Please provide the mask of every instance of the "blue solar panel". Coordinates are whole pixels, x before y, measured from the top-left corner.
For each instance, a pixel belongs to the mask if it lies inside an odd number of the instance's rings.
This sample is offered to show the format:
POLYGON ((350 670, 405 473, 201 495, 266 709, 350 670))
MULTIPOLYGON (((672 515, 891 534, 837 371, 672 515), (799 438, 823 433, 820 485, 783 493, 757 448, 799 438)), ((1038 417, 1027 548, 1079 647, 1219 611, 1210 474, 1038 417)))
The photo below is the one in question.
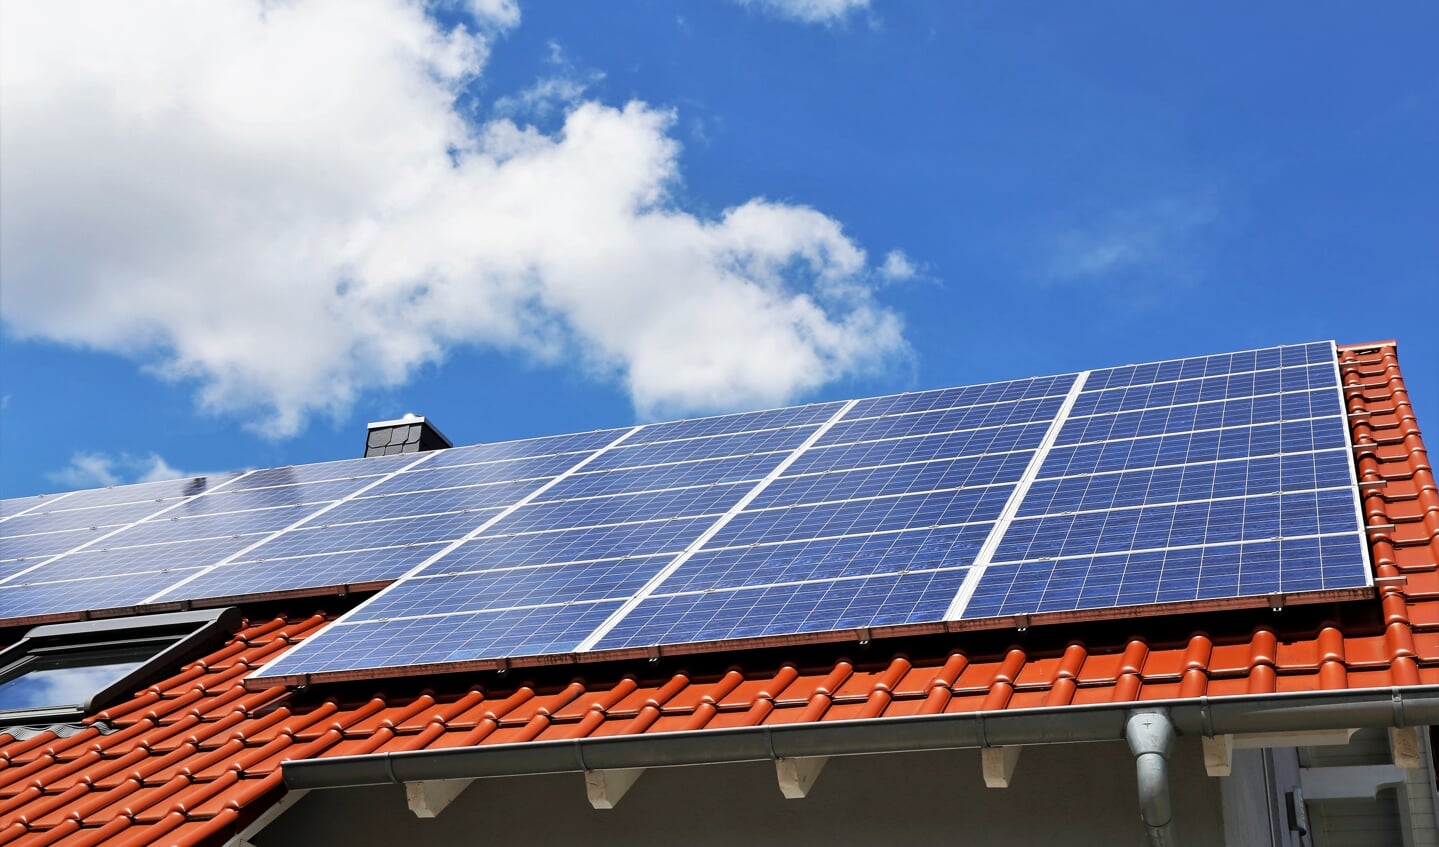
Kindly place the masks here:
POLYGON ((851 579, 820 580, 804 583, 647 598, 596 645, 599 650, 663 644, 785 636, 937 620, 943 616, 950 597, 959 589, 965 573, 959 569, 942 570, 851 579))
POLYGON ((122 548, 95 547, 48 561, 12 580, 18 584, 157 571, 210 565, 265 537, 261 535, 214 538, 122 548))
POLYGON ((265 594, 328 587, 390 582, 444 549, 444 542, 255 561, 243 555, 237 561, 196 572, 185 583, 172 586, 150 598, 150 602, 161 603, 199 598, 215 598, 265 594))
POLYGON ((477 570, 532 564, 547 564, 584 561, 682 551, 716 521, 713 516, 695 518, 674 518, 561 531, 545 531, 494 536, 479 536, 460 545, 434 566, 435 571, 477 570))
POLYGON ((0 538, 12 538, 17 536, 74 529, 107 528, 132 523, 158 511, 161 507, 149 501, 116 506, 37 512, 16 517, 0 525, 0 538))
POLYGON ((385 457, 262 470, 244 475, 4 502, 0 513, 0 616, 40 615, 117 604, 186 602, 398 581, 265 671, 267 676, 406 668, 563 653, 1077 611, 1368 588, 1369 581, 1333 345, 1317 343, 963 387, 385 457))
POLYGON ((697 552, 664 586, 666 593, 694 593, 712 590, 828 579, 847 578, 910 571, 968 567, 990 530, 989 524, 868 534, 816 540, 724 548, 697 552))
POLYGON ((825 403, 754 412, 653 424, 628 439, 626 443, 636 445, 660 441, 749 432, 821 423, 831 417, 841 404, 825 403))

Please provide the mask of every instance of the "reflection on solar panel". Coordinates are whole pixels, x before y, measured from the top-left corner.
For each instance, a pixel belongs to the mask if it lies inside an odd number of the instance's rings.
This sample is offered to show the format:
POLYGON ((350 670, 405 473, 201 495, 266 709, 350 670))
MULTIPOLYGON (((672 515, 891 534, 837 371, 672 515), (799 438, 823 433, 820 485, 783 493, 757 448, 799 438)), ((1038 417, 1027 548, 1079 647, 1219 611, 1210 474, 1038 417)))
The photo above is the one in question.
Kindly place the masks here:
POLYGON ((389 668, 415 672, 566 653, 621 653, 736 639, 820 638, 857 630, 930 631, 1025 616, 1112 615, 1122 608, 1171 604, 1254 605, 1282 593, 1289 602, 1362 596, 1371 592, 1333 345, 1326 342, 1047 377, 403 455, 252 472, 219 479, 135 486, 0 503, 0 616, 37 617, 100 607, 148 606, 356 585, 394 584, 261 672, 262 677, 343 676, 389 668))

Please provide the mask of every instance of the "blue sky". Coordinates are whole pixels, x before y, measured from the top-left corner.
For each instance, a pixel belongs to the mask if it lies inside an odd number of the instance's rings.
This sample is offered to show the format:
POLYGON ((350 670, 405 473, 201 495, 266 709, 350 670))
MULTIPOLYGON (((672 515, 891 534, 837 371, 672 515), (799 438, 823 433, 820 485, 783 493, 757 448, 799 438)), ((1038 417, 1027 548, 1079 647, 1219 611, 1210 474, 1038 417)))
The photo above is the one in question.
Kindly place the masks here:
POLYGON ((645 419, 895 392, 1327 338, 1350 342, 1395 338, 1421 423, 1439 419, 1439 60, 1435 6, 1278 3, 1201 12, 1178 4, 1037 5, 871 1, 408 4, 394 0, 268 5, 232 0, 194 6, 101 4, 87 14, 8 5, 0 40, 0 497, 359 455, 366 422, 420 412, 460 444, 612 426, 645 419))

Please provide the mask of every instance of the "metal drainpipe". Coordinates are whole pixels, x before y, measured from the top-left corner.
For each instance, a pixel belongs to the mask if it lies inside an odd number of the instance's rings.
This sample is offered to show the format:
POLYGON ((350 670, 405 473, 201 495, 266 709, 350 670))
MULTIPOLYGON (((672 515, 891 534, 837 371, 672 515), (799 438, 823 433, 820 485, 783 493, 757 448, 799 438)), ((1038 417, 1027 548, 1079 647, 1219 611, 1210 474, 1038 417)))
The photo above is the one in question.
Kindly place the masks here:
POLYGON ((1124 734, 1136 761, 1140 813, 1153 847, 1174 847, 1177 843, 1174 833, 1168 774, 1168 760, 1173 750, 1176 734, 1174 726, 1166 712, 1159 710, 1140 710, 1129 713, 1124 734))

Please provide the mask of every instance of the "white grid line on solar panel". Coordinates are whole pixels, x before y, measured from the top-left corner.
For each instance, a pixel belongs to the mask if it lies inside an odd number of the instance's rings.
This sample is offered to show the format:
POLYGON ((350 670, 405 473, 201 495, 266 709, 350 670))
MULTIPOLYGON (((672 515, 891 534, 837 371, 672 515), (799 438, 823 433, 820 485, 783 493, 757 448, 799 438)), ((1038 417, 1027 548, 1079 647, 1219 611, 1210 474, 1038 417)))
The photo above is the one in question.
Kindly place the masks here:
POLYGON ((312 657, 299 653, 298 648, 280 656, 265 672, 280 676, 295 673, 319 673, 367 667, 437 664, 492 656, 502 643, 515 651, 512 655, 539 655, 567 650, 617 603, 608 601, 596 603, 546 607, 526 615, 486 612, 450 616, 424 621, 370 622, 353 625, 357 633, 337 642, 330 651, 312 657))
POLYGON ((1326 413, 1327 389, 1310 390, 1227 401, 1218 401, 1081 417, 1068 421, 1058 443, 1064 446, 1098 440, 1116 440, 1139 435, 1181 432, 1242 424, 1271 423, 1304 418, 1323 417, 1326 413))
POLYGON ((1305 344, 1263 348, 1235 353, 1193 357, 1124 365, 1092 370, 1091 389, 1107 388, 1119 385, 1138 385, 1172 378, 1226 374, 1272 369, 1293 364, 1316 364, 1333 355, 1332 342, 1316 342, 1305 344))
POLYGON ((1001 510, 1013 483, 1005 483, 991 486, 851 501, 844 501, 743 513, 735 518, 714 540, 715 546, 736 546, 767 541, 808 539, 847 533, 896 529, 948 526, 993 520, 1001 510), (881 504, 887 504, 889 508, 881 510, 881 504))
POLYGON ((1037 447, 1049 426, 1047 422, 975 429, 857 442, 852 444, 819 446, 806 450, 792 466, 794 476, 835 468, 849 469, 908 462, 916 455, 932 456, 941 455, 951 458, 964 458, 1032 450, 1037 447))
POLYGON ((292 529, 240 553, 233 561, 254 561, 258 558, 282 558, 324 552, 341 552, 378 547, 438 541, 451 541, 466 534, 471 528, 497 514, 501 509, 461 511, 431 515, 372 520, 341 524, 319 524, 292 529))
POLYGON ((802 586, 847 583, 877 578, 898 576, 906 574, 922 574, 946 571, 961 571, 969 569, 969 564, 955 566, 937 566, 917 568, 900 568, 868 574, 858 574, 735 586, 731 587, 719 587, 695 591, 659 592, 651 596, 656 599, 661 599, 697 595, 707 595, 743 592, 779 588, 790 588, 802 586))
MULTIPOLYGON (((1040 481, 1058 481, 1096 477, 1143 471, 1162 470, 1172 468, 1251 461, 1289 456, 1298 456, 1333 453, 1344 456, 1353 455, 1343 447, 1311 447, 1287 449, 1271 449, 1266 452, 1252 452, 1241 455, 1217 456, 1206 454, 1204 458, 1171 458, 1163 461, 1129 467, 1112 467, 1101 469, 1075 471, 1056 474, 1040 474, 1036 479, 1040 481)), ((1091 442, 1095 444, 1110 444, 1123 442, 1091 442)), ((1245 427, 1236 427, 1229 430, 1241 429, 1245 427)), ((1133 441, 1138 439, 1126 439, 1122 441, 1133 441)))
POLYGON ((406 517, 415 517, 505 507, 537 488, 545 478, 540 479, 486 484, 413 492, 394 493, 356 498, 332 511, 326 523, 333 525, 406 517))
MULTIPOLYGON (((1087 507, 1075 506, 1091 498, 1109 498, 1106 502, 1111 505, 1119 502, 1118 497, 1139 497, 1144 503, 1158 485, 1160 491, 1179 491, 1197 486, 1211 492, 1227 491, 1237 493, 1264 486, 1266 491, 1303 490, 1334 487, 1343 483, 1351 458, 1342 449, 1309 451, 1171 464, 1145 468, 1096 472, 1038 479, 1020 509, 1022 516, 1064 513, 1087 507), (1329 460, 1322 469, 1317 458, 1329 460), (1143 491, 1135 486, 1144 481, 1143 491)), ((1159 502, 1177 502, 1221 496, 1213 493, 1205 497, 1179 497, 1159 502)), ((1098 511, 1111 506, 1091 507, 1098 511)))
POLYGON ((1000 544, 993 560, 1011 562, 1152 547, 1184 547, 1233 536, 1245 540, 1345 531, 1357 535, 1359 531, 1348 514, 1347 488, 1246 495, 1184 502, 1125 507, 1015 519, 1000 544))
POLYGON ((840 402, 829 402, 687 419, 650 424, 629 444, 643 444, 708 436, 734 434, 817 424, 832 414, 840 402))
MULTIPOLYGON (((418 455, 406 454, 407 462, 384 462, 386 467, 398 466, 389 474, 375 477, 374 481, 357 489, 335 501, 316 510, 311 511, 285 526, 275 530, 265 537, 213 564, 208 568, 169 587, 168 591, 176 591, 192 580, 214 568, 238 560, 244 555, 287 533, 303 528, 311 522, 364 493, 387 478, 407 468, 412 468, 433 458, 436 452, 426 452, 418 455)), ((152 597, 145 602, 153 602, 152 597)))
MULTIPOLYGON (((1175 457, 1167 463, 1182 463, 1220 457, 1245 458, 1260 450, 1273 453, 1275 448, 1293 447, 1292 452, 1305 452, 1331 448, 1343 440, 1340 434, 1346 427, 1342 421, 1334 418, 1317 417, 1258 424, 1242 424, 1171 433, 1153 434, 1116 439, 1090 441, 1054 447, 1040 471, 1045 478, 1068 474, 1070 467, 1104 467, 1116 470, 1151 467, 1163 456, 1175 457), (1114 465, 1117 452, 1122 449, 1124 465, 1114 465), (1051 469, 1063 464, 1065 474, 1057 474, 1051 469)), ((1075 475, 1093 472, 1079 471, 1075 475)))
POLYGON ((445 542, 432 542, 422 544, 398 545, 353 552, 315 554, 280 559, 234 562, 215 568, 175 591, 167 590, 156 596, 156 603, 240 595, 256 595, 276 592, 390 581, 435 552, 445 542))
POLYGON ((407 465, 413 460, 416 454, 395 454, 395 455, 336 460, 296 465, 288 465, 254 470, 247 473, 244 483, 234 486, 232 490, 241 490, 329 481, 386 476, 407 465))
MULTIPOLYGON (((76 575, 70 575, 60 578, 8 584, 0 587, 0 598, 7 596, 7 592, 13 592, 31 588, 54 587, 76 584, 89 584, 95 581, 129 577, 144 577, 157 574, 181 573, 199 570, 202 566, 178 566, 172 567, 168 565, 121 573, 87 573, 76 575)), ((0 617, 8 616, 8 612, 0 612, 0 617)), ((0 604, 0 610, 4 605, 0 604)))
MULTIPOLYGON (((549 608, 563 608, 573 606, 582 606, 615 601, 612 599, 600 598, 590 600, 574 601, 563 603, 538 603, 500 608, 470 609, 439 612, 418 613, 370 618, 351 618, 343 622, 337 621, 329 625, 327 629, 338 627, 377 623, 388 623, 442 619, 470 615, 477 612, 494 613, 510 613, 530 611, 549 608)), ((390 588, 398 588, 402 583, 397 583, 390 588)), ((367 608, 368 604, 360 608, 367 608)))
MULTIPOLYGON (((348 479, 336 482, 323 482, 300 486, 288 486, 216 492, 203 497, 192 497, 182 503, 185 514, 177 517, 187 520, 196 516, 240 513, 270 508, 310 505, 317 507, 340 496, 340 492, 351 490, 357 483, 348 479), (271 498, 278 498, 289 502, 264 502, 271 498), (258 500, 259 504, 250 504, 250 500, 258 500)), ((135 524, 137 516, 147 516, 157 509, 156 502, 165 503, 176 498, 162 498, 158 501, 144 501, 106 506, 96 506, 39 513, 11 526, 12 530, 24 526, 26 532, 10 533, 8 538, 19 538, 74 529, 97 530, 104 527, 135 524), (31 520, 50 522, 44 529, 30 525, 31 520)))
MULTIPOLYGON (((167 521, 146 520, 132 523, 128 532, 112 535, 108 550, 143 547, 164 543, 254 536, 293 525, 306 515, 319 514, 326 505, 337 505, 345 499, 332 497, 328 500, 296 505, 271 506, 216 512, 203 511, 196 515, 171 515, 167 521)), ((247 489, 230 494, 216 494, 176 504, 188 510, 203 501, 213 501, 228 496, 244 498, 257 491, 271 491, 275 489, 247 489)), ((367 478, 347 479, 343 485, 327 492, 333 495, 338 490, 346 490, 355 495, 353 484, 367 478)), ((330 488, 330 483, 319 483, 330 488)))
POLYGON ((185 569, 171 570, 22 586, 0 586, 0 618, 12 619, 66 611, 79 611, 140 605, 147 594, 174 582, 185 569))
POLYGON ((618 649, 645 645, 713 641, 815 632, 830 632, 940 620, 947 598, 953 594, 969 569, 953 568, 863 578, 844 582, 813 582, 781 587, 763 586, 744 591, 704 593, 656 599, 640 607, 626 625, 613 631, 596 649, 618 649))
MULTIPOLYGON (((83 528, 79 529, 38 534, 31 536, 21 536, 4 539, 0 547, 0 561, 13 562, 42 560, 64 554, 85 544, 85 540, 97 538, 99 533, 103 533, 105 529, 95 529, 83 528)), ((6 580, 0 579, 0 585, 6 580)))
POLYGON ((852 412, 840 426, 920 415, 930 415, 945 412, 981 411, 992 409, 1040 407, 1046 405, 1046 401, 1055 400, 1054 407, 1064 398, 1074 374, 1064 375, 1062 384, 1057 378, 1050 378, 1051 385, 1041 392, 1027 392, 1017 396, 966 397, 962 394, 966 389, 943 389, 903 395, 892 395, 892 398, 912 398, 913 402, 898 404, 898 409, 894 408, 866 413, 852 412))
POLYGON ((1347 531, 1327 531, 1285 535, 1272 535, 1180 544, 1166 544, 1082 553, 1040 556, 1016 559, 997 560, 991 564, 997 569, 1017 565, 1060 562, 1072 560, 1095 559, 1143 554, 1168 552, 1254 544, 1268 542, 1293 541, 1328 538, 1354 538, 1354 533, 1347 531))
POLYGON ((957 619, 962 615, 987 567, 994 557, 995 552, 1044 462, 1066 424, 1073 408, 1086 385, 1091 372, 1081 371, 1075 375, 1062 404, 1046 427, 1041 439, 995 518, 995 522, 975 557, 972 570, 967 574, 948 604, 945 619, 957 619))
POLYGON ((232 484, 247 472, 236 472, 207 477, 186 478, 82 490, 71 492, 66 498, 66 508, 99 507, 139 502, 163 503, 175 498, 188 498, 232 484))
POLYGON ((213 538, 161 543, 135 547, 93 549, 58 558, 25 574, 24 583, 60 581, 90 575, 120 575, 131 572, 147 572, 179 567, 202 567, 210 565, 227 555, 248 545, 261 536, 257 535, 213 538))
MULTIPOLYGON (((1344 396, 1344 381, 1340 371, 1337 347, 1330 343, 1330 363, 1333 369, 1334 388, 1340 412, 1344 414, 1346 422, 1349 405, 1344 396)), ((1351 488, 1353 492, 1353 504, 1357 525, 1364 526, 1367 522, 1365 518, 1360 496, 1357 461, 1351 461, 1347 463, 1351 488)), ((1360 544, 1366 578, 1372 584, 1373 571, 1369 544, 1360 544)), ((1341 427, 1344 440, 1344 448, 1349 456, 1354 456, 1353 434, 1348 425, 1341 427)))
POLYGON ((307 657, 323 652, 328 644, 339 637, 336 626, 358 615, 367 614, 361 609, 382 609, 387 594, 410 578, 424 572, 430 565, 442 560, 450 553, 480 536, 494 525, 559 482, 582 469, 642 430, 643 426, 636 426, 624 432, 521 500, 504 509, 463 536, 450 542, 439 551, 409 570, 388 587, 360 606, 343 615, 319 635, 307 640, 297 647, 283 654, 254 673, 256 678, 263 678, 283 662, 292 661, 301 666, 315 663, 307 657))
POLYGON ((897 573, 909 570, 966 567, 970 566, 993 522, 986 521, 950 526, 850 534, 818 539, 777 542, 700 550, 670 581, 663 593, 673 595, 699 593, 713 589, 797 582, 843 575, 874 576, 881 567, 897 573))
POLYGON ((342 479, 286 485, 250 488, 234 491, 220 492, 204 498, 197 498, 185 503, 186 515, 218 514, 275 506, 306 505, 323 505, 339 499, 365 485, 367 480, 373 481, 374 477, 350 477, 342 479))
POLYGON ((960 487, 970 487, 1010 481, 1010 474, 1016 480, 1030 457, 1030 450, 961 457, 942 457, 850 469, 833 469, 779 477, 752 505, 752 510, 822 502, 838 499, 860 499, 883 494, 903 494, 960 487), (846 498, 830 496, 841 490, 848 493, 846 498))
POLYGON ((1132 510, 1199 503, 1209 503, 1297 494, 1308 494, 1332 491, 1347 491, 1347 484, 1301 488, 1297 489, 1267 489, 1261 492, 1230 495, 1219 497, 1207 497, 1117 506, 1105 506, 1087 509, 1073 509, 1060 512, 1019 516, 1015 517, 1016 522, 1035 520, 1050 517, 1122 512, 1132 510))
POLYGON ((658 590, 660 586, 699 550, 715 538, 770 484, 787 470, 801 454, 814 445, 825 433, 854 408, 858 401, 851 400, 842 403, 832 416, 813 429, 791 454, 775 466, 762 480, 757 483, 664 568, 631 597, 625 600, 618 609, 583 640, 577 649, 587 650, 602 639, 648 596, 658 590))
POLYGON ((625 447, 612 451, 596 464, 592 470, 610 470, 648 465, 667 464, 684 459, 691 460, 727 458, 793 449, 808 438, 815 426, 799 426, 751 433, 705 436, 697 438, 658 442, 625 447))
POLYGON ((625 428, 613 428, 576 433, 560 434, 459 446, 440 451, 432 466, 436 468, 566 455, 574 456, 576 461, 609 444, 629 430, 625 428))
POLYGON ((644 465, 614 470, 586 471, 574 475, 548 492, 560 499, 597 492, 616 494, 677 487, 676 482, 692 484, 718 484, 759 480, 789 452, 773 451, 715 459, 686 460, 663 464, 644 465))
POLYGON ((1240 542, 1183 549, 1128 551, 1107 555, 1009 565, 994 569, 970 608, 972 618, 1176 602, 1262 596, 1276 592, 1288 593, 1354 587, 1356 573, 1364 570, 1360 550, 1366 545, 1347 533, 1300 538, 1240 542))
POLYGON ((648 555, 662 553, 679 553, 712 522, 712 517, 701 516, 689 518, 667 518, 594 527, 551 530, 477 537, 448 553, 434 563, 434 567, 444 567, 450 570, 479 571, 505 566, 510 563, 569 564, 628 555, 648 555))
POLYGON ((547 456, 439 467, 428 466, 393 477, 373 490, 374 494, 399 494, 483 484, 494 484, 549 479, 570 468, 585 454, 563 454, 558 456, 547 456))
MULTIPOLYGON (((598 495, 551 501, 531 499, 512 514, 526 516, 522 521, 517 518, 514 525, 506 524, 495 534, 507 534, 528 531, 529 525, 542 524, 548 529, 592 528, 617 523, 632 523, 667 518, 696 516, 683 514, 666 514, 629 517, 622 521, 597 521, 565 526, 566 514, 573 513, 576 519, 587 519, 608 504, 611 512, 642 513, 645 508, 697 508, 709 498, 724 498, 735 484, 690 486, 616 495, 598 495), (691 498, 672 496, 679 492, 691 492, 691 498), (584 511, 586 505, 592 506, 591 512, 584 511)), ((324 528, 361 527, 404 520, 444 518, 487 512, 508 507, 515 500, 508 499, 492 506, 459 508, 427 514, 399 515, 327 523, 324 528)), ((718 514, 714 507, 704 506, 700 513, 718 514)), ((462 524, 465 519, 455 518, 462 524)), ((440 525, 432 520, 431 526, 440 525)))
POLYGON ((1331 368, 1325 365, 1306 365, 1268 371, 1196 378, 1087 391, 1079 398, 1071 417, 1079 417, 1140 409, 1159 408, 1202 402, 1240 399, 1332 387, 1331 368))
MULTIPOLYGON (((1201 407, 1230 406, 1237 407, 1262 401, 1272 401, 1276 399, 1305 397, 1309 398, 1315 395, 1329 393, 1333 388, 1327 385, 1314 388, 1237 397, 1222 398, 1191 403, 1179 403, 1121 410, 1111 410, 1073 416, 1072 422, 1080 422, 1091 421, 1097 418, 1115 418, 1138 415, 1150 412, 1160 412, 1201 407)), ((1318 417, 1312 413, 1303 417, 1318 417)))
MULTIPOLYGON (((93 537, 90 541, 83 542, 67 550, 45 558, 36 564, 0 580, 0 585, 7 584, 63 555, 79 552, 143 522, 159 517, 184 504, 189 498, 205 496, 207 492, 222 490, 234 483, 245 478, 246 474, 242 473, 226 480, 213 487, 206 487, 187 498, 183 498, 167 506, 163 506, 147 517, 93 537)), ((187 484, 194 486, 198 483, 205 483, 205 478, 191 479, 187 484)))
POLYGON ((492 528, 495 533, 524 531, 539 528, 562 529, 580 526, 598 526, 636 520, 722 514, 736 500, 753 487, 752 483, 695 486, 642 493, 583 497, 551 502, 533 502, 509 515, 492 528))
MULTIPOLYGON (((1234 380, 1264 381, 1281 380, 1290 372, 1306 372, 1313 368, 1325 366, 1323 361, 1307 361, 1303 362, 1292 362, 1245 370, 1221 370, 1204 373, 1184 373, 1176 371, 1163 377, 1139 381, 1105 383, 1105 374, 1117 369, 1092 370, 1085 394, 1102 394, 1157 387, 1164 387, 1193 382, 1212 382, 1234 380)), ((1160 362, 1153 366, 1162 368, 1165 363, 1160 362)))
POLYGON ((382 607, 366 606, 352 618, 351 622, 427 618, 486 611, 513 611, 571 604, 621 600, 631 595, 670 559, 669 555, 612 558, 575 565, 533 565, 463 573, 419 574, 393 587, 382 607))
POLYGON ((30 497, 0 499, 0 526, 16 517, 21 517, 42 509, 68 497, 76 492, 71 491, 58 494, 48 494, 34 495, 30 497), (27 506, 19 505, 28 501, 33 501, 27 506))
POLYGON ((1074 373, 1005 380, 962 386, 907 392, 860 399, 846 420, 855 420, 898 413, 906 411, 925 411, 984 402, 997 402, 1003 400, 1031 400, 1057 393, 1061 396, 1066 393, 1074 373))
POLYGON ((845 444, 915 435, 1019 425, 1051 421, 1063 401, 1063 397, 1043 399, 1037 402, 1028 401, 953 408, 934 411, 912 412, 855 421, 844 421, 830 430, 817 446, 845 444))

